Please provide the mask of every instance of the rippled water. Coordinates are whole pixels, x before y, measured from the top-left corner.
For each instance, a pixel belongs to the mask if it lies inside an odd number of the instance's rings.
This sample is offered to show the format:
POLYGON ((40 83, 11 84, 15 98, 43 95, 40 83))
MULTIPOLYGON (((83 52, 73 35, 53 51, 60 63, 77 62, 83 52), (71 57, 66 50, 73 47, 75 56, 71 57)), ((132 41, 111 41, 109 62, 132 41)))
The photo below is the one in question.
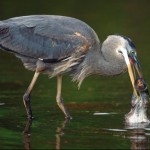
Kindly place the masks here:
MULTIPOLYGON (((23 149, 24 148, 28 149, 29 147, 32 149, 73 149, 94 149, 127 149, 131 148, 134 149, 138 148, 141 149, 143 148, 148 149, 150 144, 149 142, 150 132, 150 126, 136 127, 129 127, 124 125, 124 110, 122 113, 120 109, 116 108, 116 113, 110 111, 115 109, 114 108, 108 104, 104 104, 100 103, 99 104, 87 103, 83 104, 71 104, 67 106, 71 109, 71 113, 73 117, 73 120, 67 121, 68 120, 63 120, 63 116, 56 106, 52 105, 48 106, 33 106, 35 119, 32 124, 29 134, 22 134, 26 124, 25 119, 25 115, 21 115, 22 110, 14 106, 8 108, 4 108, 6 106, 3 106, 3 114, 6 116, 1 117, 0 139, 0 144, 2 148, 8 148, 12 149, 19 148, 23 149), (94 115, 95 110, 100 110, 101 115, 94 115), (107 107, 109 107, 109 112, 105 112, 107 107), (8 114, 7 109, 9 112, 8 114)), ((28 121, 27 124, 28 127, 28 121)))
MULTIPOLYGON (((56 79, 48 79, 48 77, 44 75, 40 77, 33 91, 31 100, 34 118, 29 134, 23 134, 24 129, 28 127, 28 122, 26 122, 26 115, 22 100, 22 96, 28 86, 33 75, 33 73, 24 69, 21 62, 11 54, 0 51, 0 149, 84 149, 150 149, 150 126, 143 124, 140 126, 128 126, 124 124, 124 115, 130 111, 130 103, 132 92, 132 87, 127 74, 113 78, 94 76, 88 77, 83 83, 80 90, 78 91, 76 84, 71 82, 70 77, 64 75, 63 84, 63 97, 73 119, 69 121, 64 120, 64 116, 55 103, 56 87, 56 79)), ((109 4, 105 1, 72 0, 60 1, 55 0, 45 1, 40 0, 24 3, 18 0, 0 0, 0 20, 9 17, 33 14, 56 14, 70 16, 78 18, 86 22, 93 27, 102 41, 108 34, 119 33, 131 37, 137 46, 139 60, 140 60, 145 79, 149 86, 150 82, 149 76, 150 72, 148 65, 150 52, 149 39, 150 30, 149 29, 150 23, 149 19, 150 15, 149 2, 145 0, 139 1, 109 1, 109 4)))

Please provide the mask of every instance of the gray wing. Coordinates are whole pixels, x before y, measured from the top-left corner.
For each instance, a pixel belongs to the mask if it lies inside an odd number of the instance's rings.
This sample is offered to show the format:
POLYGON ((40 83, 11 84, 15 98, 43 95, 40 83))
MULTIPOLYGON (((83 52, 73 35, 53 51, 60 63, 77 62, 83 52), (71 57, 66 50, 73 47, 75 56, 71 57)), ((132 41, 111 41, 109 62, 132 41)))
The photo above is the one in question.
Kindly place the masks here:
POLYGON ((87 45, 89 44, 89 43, 86 37, 87 37, 87 33, 89 29, 86 24, 76 19, 66 17, 56 16, 25 16, 23 17, 18 17, 10 19, 0 22, 0 44, 1 48, 15 53, 15 54, 21 58, 26 58, 40 59, 38 58, 47 59, 60 59, 68 57, 79 50, 80 49, 80 53, 84 53, 89 50, 87 45))

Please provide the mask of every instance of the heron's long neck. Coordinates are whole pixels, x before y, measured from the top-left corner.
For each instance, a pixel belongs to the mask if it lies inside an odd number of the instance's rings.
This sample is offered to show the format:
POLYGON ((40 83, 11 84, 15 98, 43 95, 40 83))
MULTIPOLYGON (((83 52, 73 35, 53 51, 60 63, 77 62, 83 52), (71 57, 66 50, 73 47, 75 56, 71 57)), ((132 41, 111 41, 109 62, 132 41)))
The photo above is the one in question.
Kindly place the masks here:
POLYGON ((110 75, 108 76, 114 75, 114 71, 113 66, 114 64, 113 63, 106 60, 104 56, 101 52, 102 51, 96 51, 91 55, 94 55, 90 57, 93 57, 93 61, 94 59, 93 63, 91 63, 93 69, 93 73, 95 74, 104 75, 110 75))
POLYGON ((93 47, 97 49, 91 49, 86 55, 85 59, 84 59, 83 63, 80 64, 76 71, 76 72, 73 77, 73 81, 78 81, 80 86, 85 77, 86 77, 92 74, 97 74, 107 76, 112 76, 120 74, 125 71, 126 67, 124 62, 120 61, 115 55, 113 52, 114 51, 108 52, 108 51, 103 49, 103 51, 101 50, 99 44, 97 47, 93 47))
POLYGON ((73 81, 77 81, 79 83, 78 86, 80 87, 81 84, 84 79, 85 78, 90 75, 93 74, 105 75, 109 75, 109 70, 111 70, 111 64, 105 60, 103 56, 100 52, 99 50, 94 50, 90 52, 86 55, 86 57, 84 61, 80 66, 79 64, 79 67, 76 72, 73 76, 73 81))
POLYGON ((94 61, 90 63, 90 64, 93 69, 93 73, 106 76, 112 76, 120 74, 126 71, 126 64, 124 62, 117 58, 116 53, 112 51, 108 53, 108 51, 106 50, 102 51, 104 50, 98 50, 93 52, 91 57, 93 57, 93 60, 92 58, 90 59, 94 61))

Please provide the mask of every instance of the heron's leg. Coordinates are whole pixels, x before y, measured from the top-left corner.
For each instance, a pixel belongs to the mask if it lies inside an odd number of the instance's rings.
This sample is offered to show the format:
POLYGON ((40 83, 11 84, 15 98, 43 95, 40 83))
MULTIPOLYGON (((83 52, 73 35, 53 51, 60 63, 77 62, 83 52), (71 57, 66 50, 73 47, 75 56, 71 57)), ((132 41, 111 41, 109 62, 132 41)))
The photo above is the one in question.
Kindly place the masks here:
POLYGON ((35 84, 40 73, 39 72, 35 72, 35 73, 31 82, 28 88, 23 97, 23 101, 26 109, 28 119, 32 119, 32 112, 30 102, 30 96, 33 88, 35 84))
POLYGON ((58 105, 65 115, 66 120, 67 119, 71 119, 71 117, 64 104, 64 102, 61 96, 62 81, 62 76, 60 75, 58 76, 57 77, 57 93, 56 100, 58 105))

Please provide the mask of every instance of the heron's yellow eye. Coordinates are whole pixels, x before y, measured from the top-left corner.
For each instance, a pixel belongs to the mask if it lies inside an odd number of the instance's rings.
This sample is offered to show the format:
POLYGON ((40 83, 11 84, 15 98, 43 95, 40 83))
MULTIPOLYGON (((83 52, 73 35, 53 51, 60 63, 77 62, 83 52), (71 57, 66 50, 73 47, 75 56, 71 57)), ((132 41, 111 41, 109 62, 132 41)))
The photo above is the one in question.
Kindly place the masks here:
POLYGON ((118 50, 118 53, 122 54, 122 51, 120 50, 118 50))
POLYGON ((131 53, 134 54, 135 54, 135 51, 132 50, 131 53))
POLYGON ((135 53, 137 52, 133 50, 132 49, 131 54, 138 55, 135 53))

